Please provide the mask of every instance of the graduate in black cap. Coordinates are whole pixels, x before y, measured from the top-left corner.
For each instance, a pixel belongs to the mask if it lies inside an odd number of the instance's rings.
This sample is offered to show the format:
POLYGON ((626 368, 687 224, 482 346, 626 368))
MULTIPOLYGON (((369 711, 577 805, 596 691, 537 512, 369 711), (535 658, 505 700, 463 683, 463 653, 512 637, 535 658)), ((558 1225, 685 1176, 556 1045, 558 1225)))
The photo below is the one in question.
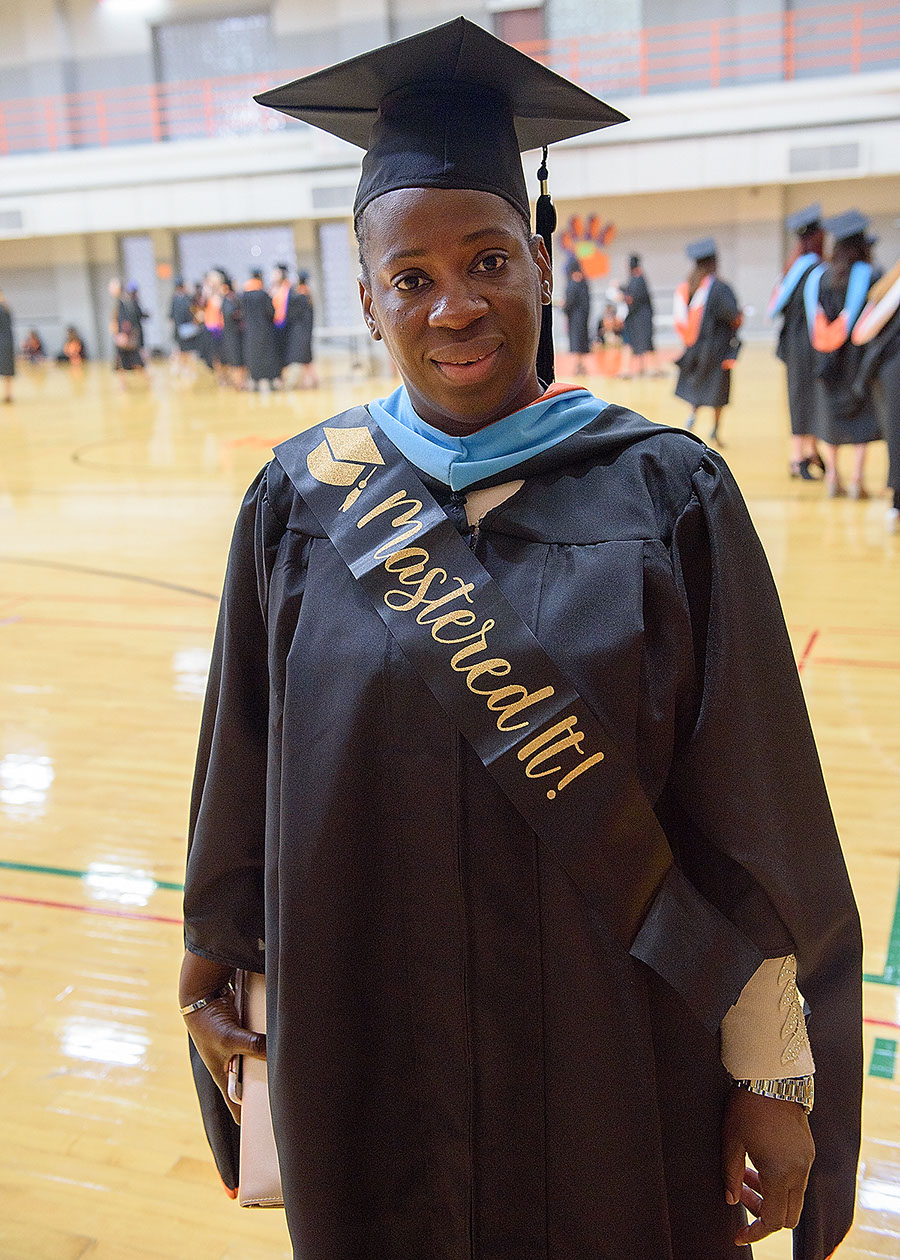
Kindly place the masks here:
POLYGON ((830 497, 840 497, 847 493, 858 500, 869 496, 863 480, 868 445, 882 437, 872 394, 854 389, 864 351, 851 342, 851 334, 865 304, 869 290, 875 278, 870 259, 867 217, 855 209, 825 220, 824 226, 833 239, 830 263, 819 263, 807 276, 803 292, 808 334, 814 354, 814 403, 816 410, 816 431, 824 446, 827 491, 830 497), (838 465, 838 448, 849 445, 854 447, 853 475, 846 489, 838 465))
POLYGON ((254 269, 245 283, 241 302, 244 332, 243 341, 244 359, 251 388, 259 389, 264 381, 269 389, 280 373, 280 363, 275 340, 273 297, 265 290, 262 271, 254 269))
POLYGON ((687 280, 676 288, 674 303, 674 324, 686 348, 678 362, 679 375, 675 395, 690 403, 692 409, 686 425, 689 430, 695 424, 698 407, 705 406, 714 408, 714 420, 709 439, 721 445, 720 427, 723 408, 729 403, 731 374, 739 344, 736 335, 743 319, 734 291, 717 276, 717 248, 713 238, 704 238, 687 245, 685 253, 695 264, 687 280))
MULTIPOLYGON (((335 416, 283 443, 246 495, 232 545, 200 742, 185 895, 186 951, 180 993, 205 1120, 226 1184, 237 1184, 235 1102, 225 1103, 225 1065, 234 1053, 265 1057, 287 1219, 297 1260, 739 1260, 746 1243, 797 1221, 797 1257, 825 1260, 852 1218, 861 1077, 858 923, 773 582, 739 493, 723 461, 696 439, 552 379, 551 268, 544 240, 532 232, 520 150, 618 121, 618 113, 463 19, 279 89, 262 100, 367 146, 356 209, 364 319, 398 366, 404 384, 391 396, 335 416), (237 970, 266 974, 268 1038, 239 1026, 228 984, 237 970), (808 1038, 797 983, 815 1013, 808 1038), (811 1123, 824 1159, 812 1165, 811 1123)), ((546 199, 537 208, 549 237, 553 220, 546 199)))
POLYGON ((633 373, 643 376, 646 356, 654 353, 653 332, 653 322, 654 316, 652 300, 639 255, 631 255, 629 259, 629 278, 620 291, 628 310, 623 323, 622 334, 623 346, 626 350, 620 374, 622 379, 630 379, 633 373))
POLYGON ((569 350, 575 359, 574 374, 583 376, 586 371, 585 358, 590 352, 591 347, 589 327, 590 319, 590 289, 586 278, 577 259, 573 258, 568 265, 564 309, 566 315, 569 346, 569 350))
POLYGON ((776 352, 786 367, 788 402, 791 431, 790 473, 792 477, 816 481, 826 467, 818 453, 815 432, 815 361, 810 342, 803 296, 805 282, 812 270, 821 262, 824 249, 824 234, 821 204, 814 203, 787 216, 786 226, 797 238, 783 273, 770 299, 768 314, 771 320, 781 315, 783 320, 776 352), (822 471, 814 475, 812 468, 822 471))
POLYGON ((889 532, 900 532, 900 260, 869 290, 867 303, 851 334, 852 343, 865 349, 853 386, 854 393, 863 399, 872 393, 878 410, 883 434, 887 444, 889 464, 888 483, 892 496, 886 519, 889 532))

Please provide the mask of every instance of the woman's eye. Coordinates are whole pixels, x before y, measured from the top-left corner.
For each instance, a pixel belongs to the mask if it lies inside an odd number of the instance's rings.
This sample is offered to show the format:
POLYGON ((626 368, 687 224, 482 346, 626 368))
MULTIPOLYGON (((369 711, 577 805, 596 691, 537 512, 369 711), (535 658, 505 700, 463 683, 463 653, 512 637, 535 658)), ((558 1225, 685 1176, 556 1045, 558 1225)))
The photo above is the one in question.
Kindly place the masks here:
POLYGON ((412 292, 418 289, 421 285, 425 283, 425 279, 422 275, 411 274, 399 277, 395 282, 395 287, 401 291, 412 292))
POLYGON ((488 254, 479 259, 476 265, 476 269, 486 272, 495 272, 500 270, 505 266, 507 259, 505 255, 501 254, 488 254))

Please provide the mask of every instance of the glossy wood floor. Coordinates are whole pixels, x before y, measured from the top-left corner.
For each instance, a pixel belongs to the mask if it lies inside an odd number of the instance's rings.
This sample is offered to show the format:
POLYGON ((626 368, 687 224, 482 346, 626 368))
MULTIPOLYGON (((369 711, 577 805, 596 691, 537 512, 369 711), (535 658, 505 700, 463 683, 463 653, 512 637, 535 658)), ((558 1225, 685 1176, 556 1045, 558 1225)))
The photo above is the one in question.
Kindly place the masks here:
MULTIPOLYGON (((320 391, 258 396, 174 379, 166 363, 123 392, 102 367, 75 381, 58 368, 17 378, 15 405, 0 408, 0 1075, 0 1260, 276 1260, 289 1255, 282 1214, 241 1211, 224 1196, 208 1155, 192 1092, 174 985, 181 952, 180 896, 190 773, 219 590, 232 523, 240 496, 275 440, 390 387, 334 362, 320 391)), ((840 1257, 900 1256, 900 1090, 895 1080, 900 1004, 900 539, 885 532, 885 501, 828 501, 819 486, 788 479, 782 376, 768 349, 749 347, 739 365, 724 434, 729 458, 749 500, 779 582, 866 930, 866 1112, 857 1224, 840 1257)), ((672 423, 685 416, 668 379, 627 382, 591 379, 595 392, 672 423)), ((869 485, 884 486, 884 452, 871 451, 869 485)), ((756 1249, 765 1260, 790 1254, 784 1235, 756 1249)))

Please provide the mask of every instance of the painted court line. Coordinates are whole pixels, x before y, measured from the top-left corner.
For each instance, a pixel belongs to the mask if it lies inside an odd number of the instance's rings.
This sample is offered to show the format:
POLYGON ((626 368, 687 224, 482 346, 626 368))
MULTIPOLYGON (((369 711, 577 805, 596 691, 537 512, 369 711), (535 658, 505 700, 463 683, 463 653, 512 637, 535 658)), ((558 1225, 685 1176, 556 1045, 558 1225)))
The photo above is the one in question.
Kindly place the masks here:
POLYGON ((808 640, 798 660, 797 666, 798 672, 802 672, 812 652, 820 633, 818 629, 814 629, 810 635, 808 640))
POLYGON ((23 624, 56 627, 101 629, 106 630, 131 630, 155 632, 160 631, 167 632, 209 634, 209 626, 200 624, 187 625, 159 623, 117 622, 102 620, 47 618, 35 617, 26 614, 13 619, 23 624))
MULTIPOLYGON (((87 879, 97 872, 85 870, 30 863, 18 862, 10 860, 0 860, 0 869, 22 872, 32 874, 43 874, 68 878, 87 879)), ((141 871, 132 871, 124 874, 132 874, 136 877, 152 879, 157 889, 184 892, 184 884, 168 881, 160 880, 141 871)))
POLYGON ((178 926, 182 926, 184 921, 180 918, 141 914, 130 912, 34 898, 0 895, 0 901, 4 902, 36 906, 42 908, 49 908, 70 910, 82 913, 110 917, 161 923, 178 926))
POLYGON ((893 670, 900 669, 900 661, 883 661, 833 657, 816 657, 815 665, 840 666, 893 670))

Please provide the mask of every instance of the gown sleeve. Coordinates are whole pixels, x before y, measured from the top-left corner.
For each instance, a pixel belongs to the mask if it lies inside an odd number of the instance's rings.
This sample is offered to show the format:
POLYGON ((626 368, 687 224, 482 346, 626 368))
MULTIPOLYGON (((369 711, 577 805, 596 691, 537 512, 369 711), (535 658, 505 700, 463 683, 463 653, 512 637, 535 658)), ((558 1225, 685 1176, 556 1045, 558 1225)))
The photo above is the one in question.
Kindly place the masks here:
POLYGON ((810 1007, 808 1032, 816 1067, 816 1105, 810 1120, 818 1152, 795 1242, 796 1257, 828 1256, 851 1226, 859 1145, 862 1074, 861 974, 862 948, 859 920, 831 811, 792 651, 772 575, 738 487, 722 458, 707 451, 692 478, 693 494, 677 520, 672 539, 673 564, 691 614, 697 684, 669 781, 683 825, 677 855, 692 880, 752 938, 767 958, 796 954, 798 985, 810 1007))
POLYGON ((228 562, 203 713, 192 796, 184 906, 185 944, 194 953, 239 969, 264 972, 264 937, 263 884, 269 697, 266 614, 268 573, 283 530, 270 505, 267 490, 268 469, 263 469, 246 494, 238 516, 228 562))

